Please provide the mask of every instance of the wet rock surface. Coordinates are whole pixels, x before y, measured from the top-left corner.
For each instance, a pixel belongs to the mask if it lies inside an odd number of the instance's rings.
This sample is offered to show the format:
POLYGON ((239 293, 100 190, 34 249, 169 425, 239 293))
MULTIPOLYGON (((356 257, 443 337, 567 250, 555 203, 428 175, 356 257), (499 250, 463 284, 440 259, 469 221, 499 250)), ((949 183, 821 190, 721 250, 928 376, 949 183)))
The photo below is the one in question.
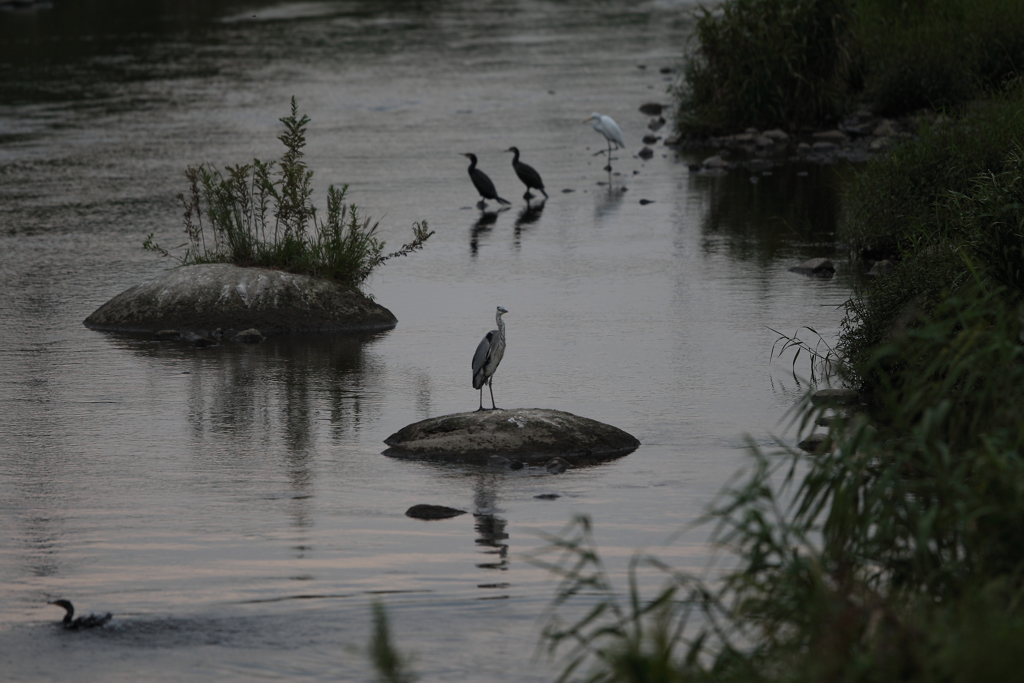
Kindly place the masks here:
POLYGON ((570 465, 613 459, 630 453, 641 444, 635 437, 613 426, 557 410, 532 408, 459 413, 427 419, 407 426, 384 440, 389 447, 383 454, 394 457, 408 457, 488 464, 494 455, 518 460, 528 464, 542 465, 557 457, 570 465))
MULTIPOLYGON (((690 136, 678 134, 667 137, 663 142, 666 146, 697 151, 717 150, 717 154, 709 158, 716 163, 694 163, 689 166, 692 172, 708 175, 720 175, 726 172, 747 168, 751 159, 771 159, 774 164, 790 163, 833 164, 841 160, 852 162, 863 162, 901 142, 913 138, 919 123, 917 118, 888 119, 877 116, 865 109, 851 114, 840 121, 837 128, 817 131, 804 129, 786 131, 779 128, 761 131, 755 128, 749 128, 741 132, 716 136, 690 136)), ((928 119, 935 125, 944 125, 944 115, 933 113, 928 119)))
POLYGON ((207 329, 244 330, 256 328, 262 336, 304 332, 337 332, 392 329, 398 322, 391 312, 357 291, 347 289, 332 281, 268 269, 240 267, 228 264, 206 264, 178 268, 128 289, 104 304, 83 322, 88 328, 109 331, 154 334, 172 329, 184 335, 191 330, 204 335, 207 329))

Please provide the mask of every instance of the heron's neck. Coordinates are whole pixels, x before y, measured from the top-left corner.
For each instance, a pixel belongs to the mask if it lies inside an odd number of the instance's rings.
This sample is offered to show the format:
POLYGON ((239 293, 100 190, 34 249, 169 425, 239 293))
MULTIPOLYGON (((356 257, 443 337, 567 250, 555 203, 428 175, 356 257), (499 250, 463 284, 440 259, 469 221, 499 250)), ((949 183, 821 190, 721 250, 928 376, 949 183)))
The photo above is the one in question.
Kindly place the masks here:
POLYGON ((514 156, 513 160, 513 163, 517 163, 519 160, 520 153, 519 153, 518 149, 514 150, 513 151, 514 156))
POLYGON ((501 315, 497 315, 496 320, 498 328, 499 335, 503 342, 505 339, 505 326, 502 319, 501 315))

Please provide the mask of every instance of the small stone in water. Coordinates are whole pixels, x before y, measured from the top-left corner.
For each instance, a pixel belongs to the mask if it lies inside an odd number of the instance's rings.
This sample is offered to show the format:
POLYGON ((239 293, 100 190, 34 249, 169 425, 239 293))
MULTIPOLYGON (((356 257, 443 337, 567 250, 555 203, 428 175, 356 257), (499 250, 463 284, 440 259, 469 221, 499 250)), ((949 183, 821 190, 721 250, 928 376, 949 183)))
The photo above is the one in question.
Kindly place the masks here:
POLYGON ((410 517, 427 520, 436 520, 449 518, 461 515, 466 513, 465 511, 438 505, 418 504, 409 508, 405 514, 410 517))
POLYGON ((544 466, 547 471, 552 474, 559 474, 564 472, 571 467, 570 463, 562 458, 556 457, 548 461, 544 466))

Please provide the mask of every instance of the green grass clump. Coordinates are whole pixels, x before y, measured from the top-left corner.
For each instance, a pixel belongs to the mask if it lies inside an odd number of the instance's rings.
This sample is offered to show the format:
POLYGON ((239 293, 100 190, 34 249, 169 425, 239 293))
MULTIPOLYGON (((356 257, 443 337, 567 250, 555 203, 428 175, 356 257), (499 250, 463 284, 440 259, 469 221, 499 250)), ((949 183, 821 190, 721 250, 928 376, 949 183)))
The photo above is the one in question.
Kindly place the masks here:
POLYGON ((680 102, 679 127, 686 132, 708 134, 754 126, 764 128, 781 125, 814 124, 835 118, 846 108, 846 81, 848 67, 851 11, 847 0, 731 0, 720 5, 720 14, 706 8, 700 8, 694 36, 699 44, 688 60, 684 70, 686 85, 677 91, 680 102))
MULTIPOLYGON (((181 265, 220 263, 271 268, 333 280, 349 288, 358 289, 377 267, 389 259, 418 251, 432 234, 425 221, 413 224, 413 239, 395 252, 384 255, 385 242, 377 237, 378 224, 362 217, 355 205, 345 202, 347 184, 339 189, 332 185, 328 188, 326 220, 321 220, 313 203, 311 182, 313 174, 302 159, 306 127, 310 120, 307 116, 298 117, 296 101, 291 99, 291 116, 280 119, 286 130, 278 137, 287 149, 280 160, 267 162, 255 158, 252 163, 226 167, 226 175, 211 165, 189 166, 185 173, 189 183, 189 193, 178 194, 184 208, 184 225, 188 240, 185 253, 178 260, 181 265)), ((142 246, 169 258, 171 253, 153 242, 151 233, 142 246)))

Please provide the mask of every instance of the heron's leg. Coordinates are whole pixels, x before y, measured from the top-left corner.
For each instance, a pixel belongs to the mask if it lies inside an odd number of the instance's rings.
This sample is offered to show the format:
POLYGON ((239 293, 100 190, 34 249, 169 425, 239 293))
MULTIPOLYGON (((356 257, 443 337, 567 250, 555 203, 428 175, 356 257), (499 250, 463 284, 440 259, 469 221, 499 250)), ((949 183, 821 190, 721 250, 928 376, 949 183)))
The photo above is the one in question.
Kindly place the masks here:
POLYGON ((484 210, 485 209, 487 205, 485 200, 481 199, 478 203, 477 206, 480 210, 484 210))
POLYGON ((488 383, 489 388, 492 400, 492 410, 493 410, 497 409, 494 401, 493 392, 493 375, 491 379, 488 383))
POLYGON ((477 412, 484 410, 482 406, 482 385, 480 388, 480 404, 477 412))

